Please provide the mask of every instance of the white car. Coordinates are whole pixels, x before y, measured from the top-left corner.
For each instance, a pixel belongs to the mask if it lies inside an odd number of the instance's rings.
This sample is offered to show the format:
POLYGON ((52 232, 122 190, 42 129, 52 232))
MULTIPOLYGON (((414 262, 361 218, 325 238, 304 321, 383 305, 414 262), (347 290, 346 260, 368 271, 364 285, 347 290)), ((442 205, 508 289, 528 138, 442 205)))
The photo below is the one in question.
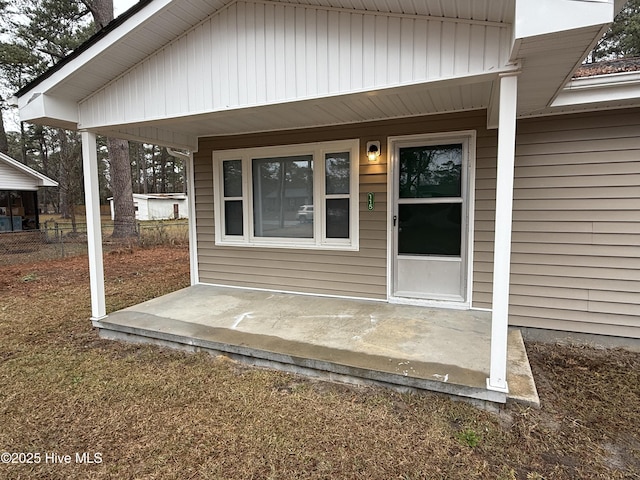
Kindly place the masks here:
POLYGON ((313 222, 313 205, 303 205, 298 209, 297 216, 297 220, 301 223, 313 222))

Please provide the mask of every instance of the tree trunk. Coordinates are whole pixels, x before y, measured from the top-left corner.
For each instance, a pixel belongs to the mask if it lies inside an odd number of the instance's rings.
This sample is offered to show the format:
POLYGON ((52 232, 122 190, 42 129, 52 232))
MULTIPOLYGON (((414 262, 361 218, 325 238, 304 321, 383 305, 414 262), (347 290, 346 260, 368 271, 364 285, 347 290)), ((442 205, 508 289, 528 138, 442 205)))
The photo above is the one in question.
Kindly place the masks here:
POLYGON ((100 30, 113 20, 114 16, 113 11, 113 0, 84 0, 83 2, 89 9, 96 25, 96 30, 100 30))
POLYGON ((27 151, 26 140, 26 134, 25 129, 24 122, 20 121, 20 137, 22 157, 22 162, 27 166, 29 166, 28 161, 27 151))
MULTIPOLYGON (((3 109, 0 109, 0 152, 6 154, 4 155, 9 155, 9 150, 8 141, 5 130, 3 118, 2 113, 3 109)), ((2 98, 0 98, 0 103, 2 102, 2 98)))
POLYGON ((156 146, 151 146, 151 152, 152 156, 151 167, 152 171, 151 190, 154 193, 159 193, 158 185, 157 164, 156 146))
MULTIPOLYGON (((60 128, 57 131, 59 147, 59 164, 61 169, 59 179, 61 197, 61 211, 63 218, 71 218, 72 222, 73 232, 76 233, 76 226, 75 207, 80 201, 81 194, 82 190, 81 149, 77 134, 72 133, 60 128)), ((45 143, 41 143, 42 149, 45 143)))
POLYGON ((129 141, 111 138, 107 138, 110 166, 111 186, 114 202, 114 228, 112 237, 117 238, 124 238, 136 236, 136 224, 132 185, 131 170, 129 158, 129 141))
MULTIPOLYGON (((112 237, 119 238, 131 237, 136 235, 136 224, 133 197, 131 165, 129 154, 129 146, 128 141, 111 138, 107 138, 111 179, 111 189, 114 201, 114 228, 112 237)), ((113 0, 81 0, 89 9, 96 25, 96 30, 101 30, 114 19, 113 7, 113 0)))
POLYGON ((141 176, 142 188, 142 193, 146 195, 148 192, 148 182, 147 161, 146 154, 144 144, 140 143, 138 146, 138 150, 140 161, 141 176))
POLYGON ((166 189, 167 181, 167 165, 168 155, 165 148, 161 148, 160 151, 160 193, 167 193, 166 189))

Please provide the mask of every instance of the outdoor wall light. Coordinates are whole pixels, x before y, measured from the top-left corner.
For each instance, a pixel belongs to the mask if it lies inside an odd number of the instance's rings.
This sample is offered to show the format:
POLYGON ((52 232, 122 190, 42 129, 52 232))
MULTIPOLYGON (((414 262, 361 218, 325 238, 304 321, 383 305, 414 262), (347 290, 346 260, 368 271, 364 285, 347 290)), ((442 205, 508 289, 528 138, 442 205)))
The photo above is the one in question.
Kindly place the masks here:
POLYGON ((367 142, 367 154, 369 162, 376 162, 380 155, 380 142, 378 141, 369 141, 371 142, 367 142))

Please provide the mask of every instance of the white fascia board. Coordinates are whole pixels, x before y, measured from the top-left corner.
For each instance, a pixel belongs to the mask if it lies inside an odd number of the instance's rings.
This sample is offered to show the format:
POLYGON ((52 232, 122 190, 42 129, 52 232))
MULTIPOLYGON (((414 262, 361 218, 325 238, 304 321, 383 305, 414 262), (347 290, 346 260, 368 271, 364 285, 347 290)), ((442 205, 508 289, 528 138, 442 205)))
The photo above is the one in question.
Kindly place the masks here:
POLYGON ((18 97, 18 106, 21 110, 29 101, 35 95, 46 93, 63 81, 72 75, 90 61, 106 51, 111 46, 128 35, 133 30, 140 26, 169 5, 176 0, 156 0, 151 2, 140 11, 135 14, 118 27, 110 32, 74 59, 55 72, 49 77, 43 80, 31 89, 24 92, 18 97))
POLYGON ((598 25, 603 25, 612 22, 614 17, 614 0, 516 0, 516 7, 514 27, 514 39, 521 39, 588 27, 598 25))
POLYGON ((16 160, 0 152, 0 160, 8 164, 14 168, 18 170, 36 180, 38 186, 47 187, 54 187, 59 186, 57 182, 42 174, 36 171, 16 160))
POLYGON ((623 73, 611 74, 580 78, 573 79, 561 92, 553 102, 550 107, 563 107, 598 103, 606 105, 607 102, 617 102, 627 100, 636 104, 640 101, 640 72, 625 72, 623 73))
POLYGON ((46 94, 33 94, 19 109, 20 120, 50 125, 67 129, 76 130, 79 119, 78 103, 50 96, 46 94))

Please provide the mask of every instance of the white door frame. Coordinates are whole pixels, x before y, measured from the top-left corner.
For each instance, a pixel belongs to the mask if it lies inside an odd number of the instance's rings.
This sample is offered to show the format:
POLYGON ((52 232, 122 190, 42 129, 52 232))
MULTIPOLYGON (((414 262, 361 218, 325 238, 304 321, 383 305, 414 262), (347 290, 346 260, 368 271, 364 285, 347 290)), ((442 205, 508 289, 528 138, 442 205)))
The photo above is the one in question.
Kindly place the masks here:
POLYGON ((387 137, 387 203, 388 207, 387 230, 387 298, 390 303, 397 303, 455 309, 470 309, 472 304, 473 282, 473 261, 475 198, 476 132, 475 130, 466 130, 447 132, 387 137), (455 140, 466 142, 468 149, 468 155, 466 171, 467 185, 466 209, 467 213, 467 237, 463 240, 462 247, 466 256, 466 298, 462 301, 427 300, 415 298, 398 297, 394 295, 395 267, 395 235, 394 216, 397 208, 395 197, 396 186, 394 181, 398 164, 398 159, 396 153, 396 143, 410 141, 424 141, 428 143, 440 142, 447 143, 455 140))

